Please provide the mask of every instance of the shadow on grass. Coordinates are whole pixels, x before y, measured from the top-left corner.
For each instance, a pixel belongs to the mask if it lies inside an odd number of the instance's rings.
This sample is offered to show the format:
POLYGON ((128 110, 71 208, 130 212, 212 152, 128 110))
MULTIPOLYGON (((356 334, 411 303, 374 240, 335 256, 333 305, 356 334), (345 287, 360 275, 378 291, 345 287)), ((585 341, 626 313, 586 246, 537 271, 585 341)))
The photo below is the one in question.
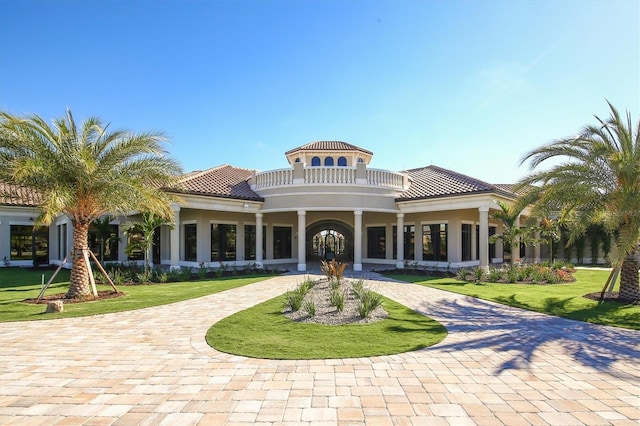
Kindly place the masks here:
MULTIPOLYGON (((566 298, 545 298, 543 312, 548 314, 575 320, 594 323, 598 323, 599 320, 608 318, 611 313, 617 313, 620 309, 621 305, 614 302, 603 302, 593 306, 580 309, 570 309, 569 304, 576 297, 570 297, 566 298)), ((514 294, 507 297, 496 297, 495 300, 500 303, 511 306, 533 311, 540 309, 535 306, 516 299, 516 295, 514 294)), ((640 316, 636 313, 630 313, 623 318, 618 318, 617 322, 623 327, 632 328, 637 327, 640 322, 640 316)))
MULTIPOLYGON (((511 369, 526 369, 532 362, 535 357, 545 356, 545 347, 553 345, 559 348, 561 352, 586 366, 605 371, 617 377, 640 381, 640 375, 636 367, 640 362, 640 332, 636 331, 591 324, 514 309, 463 295, 462 299, 452 300, 448 298, 421 303, 418 310, 445 324, 450 336, 464 335, 466 339, 456 342, 440 344, 433 348, 450 352, 489 349, 499 352, 503 361, 498 363, 496 373, 511 369), (627 368, 612 365, 621 361, 627 368)), ((569 300, 549 300, 550 308, 564 306, 569 300)), ((510 299, 509 303, 527 306, 510 299)), ((546 361, 553 364, 553 358, 546 361)))

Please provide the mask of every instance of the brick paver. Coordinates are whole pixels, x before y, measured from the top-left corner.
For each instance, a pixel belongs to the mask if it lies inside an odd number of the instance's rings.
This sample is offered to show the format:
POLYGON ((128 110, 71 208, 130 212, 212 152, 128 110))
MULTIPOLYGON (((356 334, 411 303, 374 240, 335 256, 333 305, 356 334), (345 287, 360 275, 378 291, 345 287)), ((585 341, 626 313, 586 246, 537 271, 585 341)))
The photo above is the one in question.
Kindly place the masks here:
POLYGON ((369 281, 379 292, 440 321, 450 332, 443 342, 431 348, 393 356, 336 360, 281 361, 252 359, 216 352, 203 339, 208 328, 219 319, 292 289, 303 276, 289 275, 197 299, 149 309, 83 318, 0 324, 0 424, 33 425, 238 425, 245 424, 284 425, 362 424, 371 425, 520 425, 637 425, 640 421, 640 333, 555 318, 419 286, 385 281, 369 281))

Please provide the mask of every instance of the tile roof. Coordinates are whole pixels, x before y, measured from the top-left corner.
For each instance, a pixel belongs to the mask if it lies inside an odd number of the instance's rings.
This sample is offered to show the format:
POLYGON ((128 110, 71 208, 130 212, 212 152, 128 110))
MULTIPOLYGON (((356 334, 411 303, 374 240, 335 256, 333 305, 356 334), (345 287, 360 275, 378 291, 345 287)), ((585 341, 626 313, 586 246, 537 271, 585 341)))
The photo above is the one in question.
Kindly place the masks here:
POLYGON ((185 174, 180 181, 181 188, 181 192, 200 195, 251 200, 261 201, 264 199, 251 190, 248 180, 252 177, 252 170, 238 168, 225 164, 203 171, 197 171, 185 174))
POLYGON ((37 207, 42 201, 40 194, 31 188, 22 186, 15 185, 0 181, 0 205, 31 207, 37 207))
POLYGON ((519 195, 523 195, 529 192, 533 187, 529 187, 521 188, 517 191, 518 185, 519 184, 495 184, 496 187, 501 190, 507 192, 519 195))
POLYGON ((511 191, 453 171, 431 165, 426 167, 404 171, 410 176, 410 188, 398 197, 395 201, 406 201, 457 195, 476 193, 497 192, 507 196, 516 197, 511 191))
POLYGON ((294 152, 301 151, 357 151, 373 155, 372 152, 348 143, 341 141, 316 141, 304 145, 290 150, 284 154, 287 155, 294 152))

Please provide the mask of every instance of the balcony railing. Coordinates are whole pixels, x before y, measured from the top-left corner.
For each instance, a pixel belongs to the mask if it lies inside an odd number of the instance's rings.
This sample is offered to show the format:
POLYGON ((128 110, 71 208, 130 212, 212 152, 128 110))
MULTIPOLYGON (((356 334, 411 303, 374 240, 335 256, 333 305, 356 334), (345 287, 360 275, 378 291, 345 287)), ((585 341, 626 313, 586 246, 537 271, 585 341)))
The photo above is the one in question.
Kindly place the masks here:
POLYGON ((252 182, 252 188, 257 190, 296 184, 321 185, 369 185, 399 190, 406 189, 408 182, 407 177, 400 173, 385 170, 375 169, 366 169, 360 171, 362 178, 358 177, 359 171, 354 167, 328 167, 317 166, 313 167, 305 167, 301 170, 298 170, 298 176, 295 175, 294 170, 290 168, 273 170, 257 173, 252 182))

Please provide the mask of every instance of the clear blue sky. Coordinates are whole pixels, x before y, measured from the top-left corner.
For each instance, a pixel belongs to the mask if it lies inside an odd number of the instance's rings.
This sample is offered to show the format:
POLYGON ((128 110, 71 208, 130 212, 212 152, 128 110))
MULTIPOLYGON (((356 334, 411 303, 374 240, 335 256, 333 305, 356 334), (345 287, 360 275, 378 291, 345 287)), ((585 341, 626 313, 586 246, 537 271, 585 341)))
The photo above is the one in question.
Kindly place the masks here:
POLYGON ((526 151, 557 138, 572 135, 596 116, 609 116, 605 98, 637 120, 640 109, 640 1, 622 1, 268 1, 141 0, 137 1, 0 0, 0 109, 16 114, 37 114, 48 120, 62 115, 69 106, 78 120, 95 114, 116 128, 164 131, 170 138, 169 150, 187 172, 225 163, 263 170, 288 167, 283 152, 314 140, 343 140, 374 152, 371 167, 398 170, 435 164, 493 183, 511 183, 528 171, 518 163, 526 151))

